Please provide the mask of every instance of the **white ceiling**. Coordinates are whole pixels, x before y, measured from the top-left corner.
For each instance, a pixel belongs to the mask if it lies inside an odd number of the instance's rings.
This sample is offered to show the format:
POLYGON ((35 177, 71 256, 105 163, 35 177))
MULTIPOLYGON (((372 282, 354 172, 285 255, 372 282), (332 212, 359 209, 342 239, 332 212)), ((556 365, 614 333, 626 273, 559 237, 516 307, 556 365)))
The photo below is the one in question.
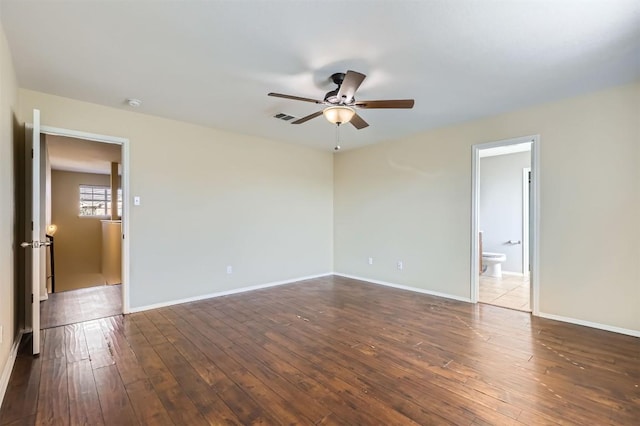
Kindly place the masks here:
POLYGON ((359 100, 416 98, 414 110, 366 110, 360 114, 371 126, 359 131, 348 125, 341 128, 341 145, 345 149, 400 137, 432 128, 469 120, 637 80, 640 76, 640 0, 553 0, 545 1, 403 0, 353 1, 301 0, 119 1, 111 0, 0 0, 0 10, 21 87, 124 109, 131 108, 123 101, 130 96, 144 100, 140 112, 263 137, 332 150, 336 130, 321 117, 299 126, 271 118, 281 111, 301 118, 319 108, 313 104, 266 97, 270 91, 321 99, 333 87, 328 78, 332 73, 352 69, 368 75, 356 96, 359 100))
POLYGON ((51 135, 46 135, 46 143, 48 151, 50 163, 53 170, 59 170, 76 172, 106 174, 111 174, 111 162, 121 163, 121 146, 117 144, 111 144, 66 137, 51 135))

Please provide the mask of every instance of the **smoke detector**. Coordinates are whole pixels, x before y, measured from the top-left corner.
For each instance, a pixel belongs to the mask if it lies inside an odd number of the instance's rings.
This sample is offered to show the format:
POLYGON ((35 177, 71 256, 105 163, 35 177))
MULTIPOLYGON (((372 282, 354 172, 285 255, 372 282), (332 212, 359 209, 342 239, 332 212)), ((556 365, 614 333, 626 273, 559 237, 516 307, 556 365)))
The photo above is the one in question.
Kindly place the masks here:
POLYGON ((126 100, 126 101, 129 106, 136 108, 141 106, 142 102, 141 100, 133 98, 130 98, 126 100))

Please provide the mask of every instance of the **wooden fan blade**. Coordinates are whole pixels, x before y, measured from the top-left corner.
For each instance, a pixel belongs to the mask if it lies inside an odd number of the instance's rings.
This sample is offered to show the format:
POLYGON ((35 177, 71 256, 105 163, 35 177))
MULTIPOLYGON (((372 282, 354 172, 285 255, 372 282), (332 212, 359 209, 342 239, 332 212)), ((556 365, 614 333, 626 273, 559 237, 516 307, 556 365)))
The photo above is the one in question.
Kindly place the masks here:
POLYGON ((271 92, 272 93, 268 93, 268 96, 277 97, 287 99, 295 100, 314 103, 317 104, 322 104, 325 102, 309 98, 295 96, 277 93, 271 92))
POLYGON ((306 122, 323 114, 323 110, 316 112, 301 118, 297 120, 292 122, 291 124, 301 124, 306 122))
POLYGON ((366 77, 366 75, 353 71, 349 70, 346 74, 338 92, 337 97, 342 103, 347 103, 351 102, 354 97, 355 93, 363 81, 366 77))
POLYGON ((351 119, 350 122, 352 125, 358 129, 362 129, 369 126, 369 124, 365 121, 356 113, 351 119))
POLYGON ((383 100, 361 101, 357 101, 354 105, 359 108, 367 109, 386 108, 400 108, 409 109, 413 108, 414 104, 414 99, 405 99, 403 100, 383 100))

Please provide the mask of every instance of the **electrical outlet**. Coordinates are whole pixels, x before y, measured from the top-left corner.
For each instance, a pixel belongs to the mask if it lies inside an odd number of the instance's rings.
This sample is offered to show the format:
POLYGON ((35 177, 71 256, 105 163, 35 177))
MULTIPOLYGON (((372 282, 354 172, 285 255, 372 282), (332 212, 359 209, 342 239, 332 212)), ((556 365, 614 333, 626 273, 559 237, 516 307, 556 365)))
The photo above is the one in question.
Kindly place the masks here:
POLYGON ((368 258, 368 263, 369 265, 373 265, 373 258, 371 257, 368 258))
POLYGON ((233 272, 233 267, 230 265, 229 264, 226 268, 226 273, 228 274, 232 274, 233 272))
POLYGON ((403 270, 403 261, 398 261, 397 264, 397 269, 399 270, 403 270))

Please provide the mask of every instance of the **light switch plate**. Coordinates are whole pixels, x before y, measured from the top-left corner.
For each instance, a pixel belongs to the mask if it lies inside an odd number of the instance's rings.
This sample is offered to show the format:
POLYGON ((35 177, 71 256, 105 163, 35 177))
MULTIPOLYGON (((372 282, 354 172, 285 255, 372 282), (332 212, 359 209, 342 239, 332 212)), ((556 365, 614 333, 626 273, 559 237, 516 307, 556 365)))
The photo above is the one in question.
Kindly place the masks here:
POLYGON ((134 204, 135 206, 139 206, 141 203, 141 198, 138 196, 134 196, 134 200, 133 198, 134 204))

